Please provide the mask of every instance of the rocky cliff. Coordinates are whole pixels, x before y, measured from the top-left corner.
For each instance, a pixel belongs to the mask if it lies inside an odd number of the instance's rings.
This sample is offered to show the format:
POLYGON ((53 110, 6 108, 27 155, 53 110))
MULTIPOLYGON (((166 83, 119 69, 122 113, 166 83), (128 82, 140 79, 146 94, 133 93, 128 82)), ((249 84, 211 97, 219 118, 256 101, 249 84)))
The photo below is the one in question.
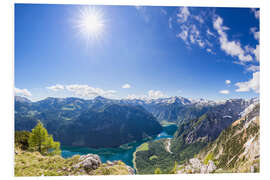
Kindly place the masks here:
POLYGON ((190 159, 185 163, 179 167, 178 173, 193 173, 234 172, 259 172, 260 168, 259 137, 260 136, 259 131, 259 114, 260 104, 252 104, 243 111, 240 118, 234 122, 218 136, 218 138, 214 141, 201 150, 195 157, 190 159))

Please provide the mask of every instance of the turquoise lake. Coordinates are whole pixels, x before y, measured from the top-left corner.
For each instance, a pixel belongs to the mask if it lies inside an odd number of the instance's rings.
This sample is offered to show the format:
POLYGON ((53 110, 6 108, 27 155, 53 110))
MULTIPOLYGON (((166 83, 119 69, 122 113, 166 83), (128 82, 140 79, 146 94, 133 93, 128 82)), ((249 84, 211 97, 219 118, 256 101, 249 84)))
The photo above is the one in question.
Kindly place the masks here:
MULTIPOLYGON (((133 167, 133 161, 132 163, 133 158, 133 154, 138 146, 147 141, 138 141, 136 142, 127 144, 122 147, 114 148, 104 148, 96 149, 80 147, 69 147, 63 146, 61 147, 62 153, 62 157, 66 158, 71 157, 74 155, 83 155, 91 153, 96 154, 100 156, 102 162, 104 163, 109 160, 110 161, 120 160, 132 167, 133 167)), ((177 127, 175 124, 171 124, 163 127, 163 131, 154 138, 154 140, 158 140, 164 138, 172 138, 174 133, 177 129, 177 127)))

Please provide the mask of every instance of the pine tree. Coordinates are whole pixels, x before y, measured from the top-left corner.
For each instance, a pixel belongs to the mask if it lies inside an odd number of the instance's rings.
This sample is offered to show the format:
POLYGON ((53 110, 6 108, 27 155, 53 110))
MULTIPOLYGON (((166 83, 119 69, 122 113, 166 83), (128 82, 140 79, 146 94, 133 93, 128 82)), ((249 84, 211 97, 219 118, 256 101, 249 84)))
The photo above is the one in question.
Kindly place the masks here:
POLYGON ((44 155, 53 155, 60 154, 61 152, 60 147, 60 143, 54 141, 52 135, 49 135, 46 129, 47 128, 44 128, 42 123, 39 121, 37 125, 33 128, 29 138, 28 141, 29 146, 29 150, 33 151, 37 151, 44 155))

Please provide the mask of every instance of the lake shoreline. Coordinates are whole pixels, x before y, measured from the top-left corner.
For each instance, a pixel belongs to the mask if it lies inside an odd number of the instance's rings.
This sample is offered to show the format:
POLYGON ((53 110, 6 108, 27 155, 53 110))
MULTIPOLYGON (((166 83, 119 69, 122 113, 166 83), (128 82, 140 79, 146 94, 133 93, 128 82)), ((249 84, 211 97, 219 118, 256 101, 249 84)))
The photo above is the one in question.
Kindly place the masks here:
POLYGON ((144 140, 124 144, 116 148, 98 148, 98 149, 82 147, 73 147, 63 146, 61 147, 62 151, 62 155, 60 155, 64 158, 68 158, 73 156, 74 155, 81 155, 90 154, 90 153, 99 155, 103 163, 106 163, 106 161, 115 161, 120 160, 122 161, 133 168, 137 171, 136 164, 136 156, 137 148, 141 146, 144 142, 159 140, 159 139, 172 138, 174 133, 177 126, 176 124, 171 123, 169 124, 163 124, 164 130, 160 133, 154 137, 150 138, 142 139, 144 140), (173 130, 168 130, 168 127, 170 128, 173 130))

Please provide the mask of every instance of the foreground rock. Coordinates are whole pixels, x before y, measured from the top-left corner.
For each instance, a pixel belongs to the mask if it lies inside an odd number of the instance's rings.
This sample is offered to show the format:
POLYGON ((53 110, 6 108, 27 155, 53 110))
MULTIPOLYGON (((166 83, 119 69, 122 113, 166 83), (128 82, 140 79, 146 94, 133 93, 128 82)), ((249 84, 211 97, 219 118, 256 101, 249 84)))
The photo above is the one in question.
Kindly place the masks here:
POLYGON ((84 156, 75 155, 72 157, 66 159, 58 155, 54 156, 44 156, 37 152, 22 151, 20 148, 16 148, 15 157, 15 164, 14 171, 16 177, 21 176, 68 176, 91 175, 130 175, 134 174, 134 170, 121 161, 116 161, 112 162, 102 163, 98 155, 91 154, 83 155, 84 156))
POLYGON ((89 154, 85 155, 82 155, 79 159, 80 162, 72 167, 77 168, 83 167, 81 168, 83 168, 87 171, 89 171, 97 169, 102 163, 99 156, 94 154, 89 154))
POLYGON ((193 158, 189 160, 189 164, 188 165, 184 165, 180 166, 179 167, 180 170, 176 172, 179 174, 186 173, 211 173, 215 171, 216 170, 216 166, 212 160, 209 160, 207 164, 203 164, 198 158, 193 158))

